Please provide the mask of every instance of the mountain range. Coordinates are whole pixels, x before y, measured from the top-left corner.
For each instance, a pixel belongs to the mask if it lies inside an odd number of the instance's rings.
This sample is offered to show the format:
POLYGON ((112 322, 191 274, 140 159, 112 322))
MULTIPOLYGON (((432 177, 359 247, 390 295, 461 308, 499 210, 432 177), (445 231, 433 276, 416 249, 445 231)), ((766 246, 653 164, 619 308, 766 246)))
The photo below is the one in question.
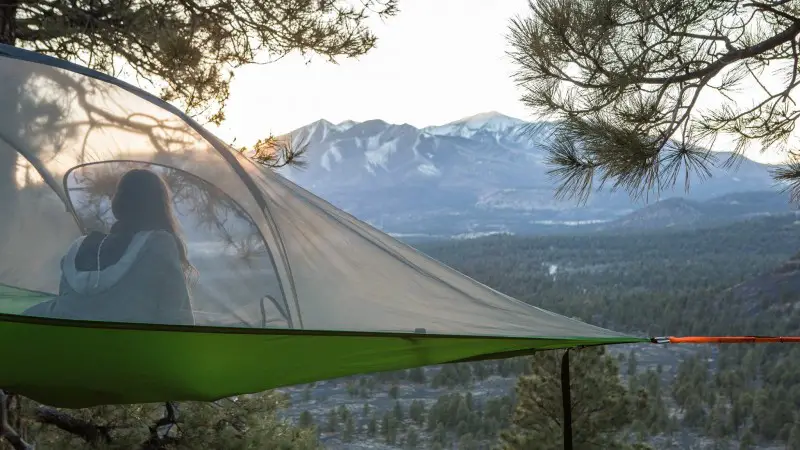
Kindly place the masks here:
MULTIPOLYGON (((537 232, 586 225, 592 228, 626 227, 693 226, 708 219, 727 220, 759 214, 773 214, 790 211, 787 197, 777 192, 768 166, 745 158, 733 169, 712 168, 710 179, 693 183, 688 193, 680 186, 662 193, 664 200, 657 202, 633 201, 626 192, 605 190, 593 193, 586 204, 580 205, 573 200, 557 200, 554 195, 555 180, 548 176, 544 146, 553 124, 529 122, 488 111, 443 125, 419 128, 406 124, 391 124, 381 120, 348 121, 337 124, 320 120, 286 134, 296 146, 307 145, 306 168, 287 167, 280 170, 282 175, 362 220, 393 234, 456 235, 537 232)), ((731 154, 718 153, 719 161, 731 154)))

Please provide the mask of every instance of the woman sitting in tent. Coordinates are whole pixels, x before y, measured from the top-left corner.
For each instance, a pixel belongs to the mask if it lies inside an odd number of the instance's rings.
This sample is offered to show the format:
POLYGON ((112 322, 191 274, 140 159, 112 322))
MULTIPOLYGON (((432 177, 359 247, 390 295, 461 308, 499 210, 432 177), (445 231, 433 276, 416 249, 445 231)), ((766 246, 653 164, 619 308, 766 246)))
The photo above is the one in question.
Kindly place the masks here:
POLYGON ((61 278, 59 296, 29 308, 22 314, 43 317, 100 321, 193 325, 194 321, 187 282, 193 268, 187 258, 186 246, 178 233, 178 227, 172 208, 171 194, 165 182, 156 174, 147 170, 135 169, 123 174, 112 200, 112 211, 116 220, 108 234, 95 231, 79 238, 73 243, 61 261, 61 278))

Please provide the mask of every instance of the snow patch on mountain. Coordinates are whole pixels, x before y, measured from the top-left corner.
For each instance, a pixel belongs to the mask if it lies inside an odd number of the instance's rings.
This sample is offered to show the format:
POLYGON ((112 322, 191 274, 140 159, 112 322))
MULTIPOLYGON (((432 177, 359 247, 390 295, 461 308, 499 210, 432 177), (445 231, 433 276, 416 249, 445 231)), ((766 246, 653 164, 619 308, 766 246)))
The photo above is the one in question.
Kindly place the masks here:
POLYGON ((481 129, 497 132, 506 130, 510 128, 526 124, 522 120, 516 119, 493 111, 491 112, 477 114, 461 120, 461 123, 467 128, 474 130, 481 129))
POLYGON ((447 135, 468 138, 475 136, 478 132, 487 133, 505 133, 512 129, 525 126, 527 123, 519 119, 513 118, 494 111, 471 116, 440 126, 427 127, 423 130, 431 135, 440 136, 447 135))
POLYGON ((342 132, 350 129, 354 126, 358 124, 358 122, 351 120, 346 120, 336 125, 337 130, 342 132))
POLYGON ((397 140, 388 141, 382 144, 377 144, 380 136, 371 136, 367 141, 367 146, 368 150, 364 153, 369 166, 381 166, 383 169, 388 170, 388 162, 390 155, 397 151, 397 140))
POLYGON ((441 173, 439 169, 434 165, 429 163, 421 164, 417 167, 418 171, 424 175, 429 176, 439 176, 441 173))
POLYGON ((342 161, 342 156, 338 148, 334 145, 333 145, 324 152, 322 156, 320 161, 320 165, 327 171, 331 171, 331 156, 337 164, 342 161))
POLYGON ((327 137, 332 124, 323 119, 313 123, 308 132, 308 136, 313 136, 319 140, 325 140, 327 137), (319 136, 315 136, 318 132, 319 132, 319 136))

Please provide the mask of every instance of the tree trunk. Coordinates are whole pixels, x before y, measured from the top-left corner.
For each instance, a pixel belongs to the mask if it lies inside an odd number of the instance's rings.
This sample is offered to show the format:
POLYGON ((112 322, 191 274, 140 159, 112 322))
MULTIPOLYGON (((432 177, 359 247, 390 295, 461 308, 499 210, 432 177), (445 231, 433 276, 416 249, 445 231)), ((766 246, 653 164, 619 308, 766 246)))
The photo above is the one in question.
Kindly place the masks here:
POLYGON ((0 0, 0 44, 15 45, 16 43, 16 16, 19 0, 0 0))

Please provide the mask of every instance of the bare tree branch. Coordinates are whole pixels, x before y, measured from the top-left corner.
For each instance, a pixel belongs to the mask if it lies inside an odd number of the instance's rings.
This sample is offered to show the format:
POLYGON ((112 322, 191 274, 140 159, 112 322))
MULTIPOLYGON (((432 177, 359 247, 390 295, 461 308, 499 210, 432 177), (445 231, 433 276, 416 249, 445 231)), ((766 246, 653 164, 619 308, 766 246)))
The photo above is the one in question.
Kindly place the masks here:
POLYGON ((112 440, 110 433, 112 427, 96 425, 90 422, 79 419, 59 410, 52 408, 41 406, 35 409, 35 420, 42 424, 54 426, 62 430, 79 437, 89 444, 110 443, 112 440))
POLYGON ((6 441, 12 446, 14 450, 34 450, 34 446, 27 443, 11 426, 9 415, 10 397, 2 390, 0 390, 0 439, 4 439, 6 441))

